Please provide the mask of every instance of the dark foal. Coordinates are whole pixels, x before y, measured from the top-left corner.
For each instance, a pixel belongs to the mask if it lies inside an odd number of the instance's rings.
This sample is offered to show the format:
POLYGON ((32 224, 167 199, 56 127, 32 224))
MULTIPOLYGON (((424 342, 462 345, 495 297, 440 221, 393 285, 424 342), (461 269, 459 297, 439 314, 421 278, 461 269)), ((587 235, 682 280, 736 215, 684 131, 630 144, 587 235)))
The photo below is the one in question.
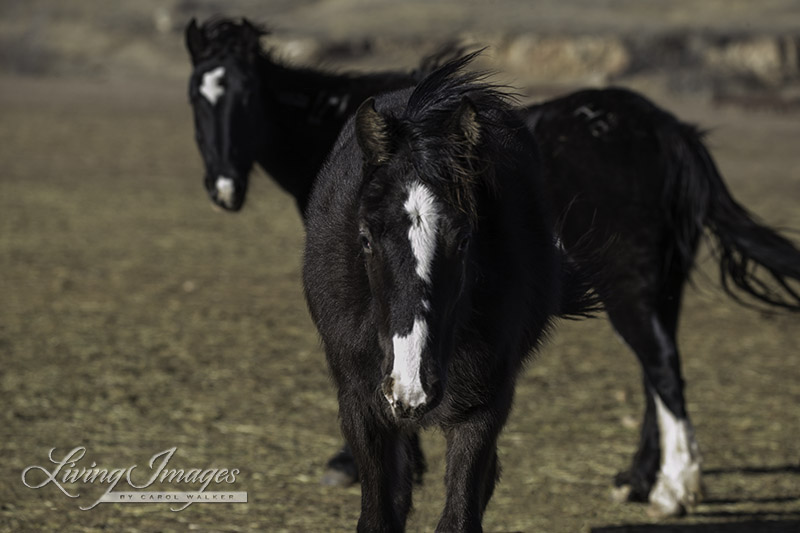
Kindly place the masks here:
POLYGON ((462 70, 470 55, 431 74, 415 89, 391 93, 365 102, 343 131, 317 181, 307 212, 307 235, 303 276, 310 312, 320 332, 337 390, 342 429, 360 467, 362 502, 358 531, 402 532, 412 503, 412 437, 421 428, 437 424, 447 438, 446 502, 436 531, 481 532, 481 521, 498 477, 497 439, 510 411, 516 376, 555 316, 584 311, 586 303, 557 244, 551 217, 544 204, 539 163, 532 140, 516 112, 498 92, 462 70))
MULTIPOLYGON (((699 461, 685 405, 676 336, 682 290, 693 264, 695 248, 705 227, 717 237, 723 287, 731 293, 732 284, 772 305, 798 310, 800 299, 785 280, 800 278, 798 252, 789 242, 756 221, 730 197, 696 129, 683 123, 634 92, 616 89, 583 91, 519 111, 538 143, 544 166, 544 191, 562 221, 561 240, 568 250, 578 242, 587 249, 608 247, 602 269, 608 278, 599 289, 613 326, 642 363, 647 404, 640 444, 630 469, 619 474, 615 480, 623 496, 634 501, 653 500, 659 512, 678 515, 695 501, 699 493, 699 461), (778 283, 762 283, 752 276, 759 265, 778 283), (664 434, 680 436, 662 445, 664 434)), ((262 51, 258 41, 263 32, 250 23, 221 20, 198 26, 192 20, 185 35, 195 66, 190 86, 198 143, 206 165, 206 184, 213 201, 232 211, 244 202, 249 171, 257 161, 288 191, 304 214, 313 181, 346 118, 366 96, 394 84, 410 87, 415 75, 392 73, 361 77, 327 74, 280 65, 262 51), (339 113, 342 100, 347 100, 346 109, 339 113)), ((356 480, 357 468, 346 447, 330 461, 326 481, 346 484, 356 480)), ((425 469, 416 435, 413 439, 419 474, 425 469)))

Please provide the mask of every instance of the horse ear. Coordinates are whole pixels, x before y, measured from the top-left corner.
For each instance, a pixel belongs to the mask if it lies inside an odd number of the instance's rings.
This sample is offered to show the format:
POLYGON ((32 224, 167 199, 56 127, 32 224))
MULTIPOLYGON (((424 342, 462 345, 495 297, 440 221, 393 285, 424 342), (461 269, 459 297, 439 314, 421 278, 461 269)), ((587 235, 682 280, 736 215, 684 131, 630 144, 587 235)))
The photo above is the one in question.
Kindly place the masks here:
POLYGON ((256 48, 260 48, 260 38, 267 33, 263 28, 246 18, 242 18, 242 26, 245 31, 250 44, 256 48))
POLYGON ((253 35, 260 37, 264 32, 260 26, 252 22, 248 18, 244 17, 242 20, 242 26, 245 28, 253 35))
POLYGON ((357 141, 364 155, 366 161, 371 164, 381 164, 389 158, 389 141, 388 126, 385 118, 376 110, 374 97, 370 97, 361 104, 356 112, 355 123, 355 129, 357 141))
POLYGON ((185 32, 185 41, 186 47, 189 52, 193 62, 195 63, 199 57, 200 54, 206 45, 206 41, 205 36, 201 30, 199 29, 195 18, 193 17, 187 26, 185 32))
POLYGON ((466 141, 467 145, 470 150, 476 146, 480 139, 481 129, 476 108, 468 96, 463 96, 460 105, 451 118, 449 124, 451 134, 455 136, 460 141, 466 141))

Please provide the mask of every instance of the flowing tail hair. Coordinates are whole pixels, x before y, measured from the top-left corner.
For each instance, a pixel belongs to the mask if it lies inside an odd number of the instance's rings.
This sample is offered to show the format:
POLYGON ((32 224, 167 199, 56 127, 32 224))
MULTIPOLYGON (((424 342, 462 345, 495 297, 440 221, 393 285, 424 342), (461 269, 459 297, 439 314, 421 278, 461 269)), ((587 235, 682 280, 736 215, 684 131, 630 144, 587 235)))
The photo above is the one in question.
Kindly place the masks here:
POLYGON ((726 293, 738 302, 747 306, 749 302, 741 298, 742 292, 765 304, 794 311, 800 311, 800 251, 792 242, 761 222, 732 197, 703 141, 704 134, 695 127, 675 120, 676 131, 661 132, 661 141, 668 150, 668 177, 664 196, 675 235, 676 253, 686 272, 692 268, 695 246, 706 227, 712 237, 712 252, 718 260, 721 283, 726 293))

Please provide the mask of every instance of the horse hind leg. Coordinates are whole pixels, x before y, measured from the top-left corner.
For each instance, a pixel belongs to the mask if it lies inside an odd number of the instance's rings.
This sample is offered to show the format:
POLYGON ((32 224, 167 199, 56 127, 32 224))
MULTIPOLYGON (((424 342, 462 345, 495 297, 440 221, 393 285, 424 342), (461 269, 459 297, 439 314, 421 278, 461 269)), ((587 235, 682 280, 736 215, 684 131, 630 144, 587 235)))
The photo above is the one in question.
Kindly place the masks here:
POLYGON ((658 394, 654 394, 661 447, 663 451, 658 476, 649 497, 654 514, 671 516, 683 514, 687 509, 691 509, 698 503, 702 492, 701 481, 700 456, 693 429, 688 417, 679 418, 661 399, 658 394))
POLYGON ((639 445, 629 469, 619 472, 615 477, 614 481, 615 489, 613 495, 615 501, 647 502, 652 488, 655 482, 660 465, 661 450, 659 440, 659 430, 656 416, 654 394, 648 386, 645 378, 644 385, 646 404, 644 419, 642 426, 639 445))
POLYGON ((675 338, 678 302, 663 306, 660 313, 653 311, 616 314, 611 317, 613 325, 637 356, 643 368, 648 405, 643 426, 640 448, 635 457, 630 479, 639 485, 631 487, 629 499, 642 499, 646 492, 653 514, 668 516, 681 515, 696 504, 701 494, 700 458, 691 423, 686 410, 680 366, 680 361, 675 338), (655 453, 660 458, 654 461, 655 453))

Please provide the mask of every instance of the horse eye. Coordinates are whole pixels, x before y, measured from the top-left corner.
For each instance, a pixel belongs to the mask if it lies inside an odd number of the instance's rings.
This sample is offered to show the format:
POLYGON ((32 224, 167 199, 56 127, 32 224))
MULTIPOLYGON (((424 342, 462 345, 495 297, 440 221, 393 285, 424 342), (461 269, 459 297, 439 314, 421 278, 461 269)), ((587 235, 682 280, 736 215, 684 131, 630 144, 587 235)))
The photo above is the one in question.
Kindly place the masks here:
POLYGON ((467 235, 462 238, 458 245, 458 250, 459 252, 463 252, 468 246, 471 239, 471 235, 467 235))
POLYGON ((361 233, 360 237, 360 241, 362 248, 365 252, 370 253, 372 252, 372 247, 370 239, 365 235, 361 233))

